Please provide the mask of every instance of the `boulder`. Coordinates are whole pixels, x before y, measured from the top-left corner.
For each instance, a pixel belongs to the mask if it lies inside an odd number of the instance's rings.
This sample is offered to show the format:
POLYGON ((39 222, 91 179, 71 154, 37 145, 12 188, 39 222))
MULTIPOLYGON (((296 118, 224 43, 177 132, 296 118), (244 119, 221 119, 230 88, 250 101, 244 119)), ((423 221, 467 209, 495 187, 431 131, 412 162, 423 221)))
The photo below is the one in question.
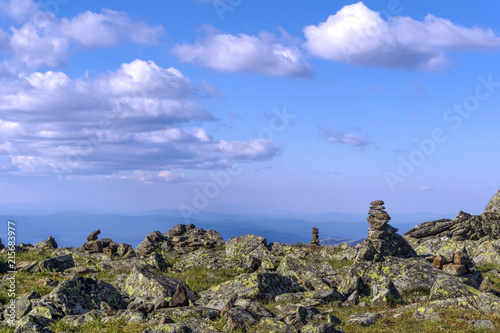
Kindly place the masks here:
POLYGON ((250 234, 247 235, 231 238, 226 242, 226 253, 230 255, 243 256, 247 255, 257 249, 261 249, 265 248, 267 251, 267 241, 265 238, 257 236, 250 234))
POLYGON ((65 315, 76 314, 82 314, 95 309, 100 309, 102 303, 105 303, 113 309, 122 309, 127 306, 121 295, 115 287, 108 283, 95 279, 77 276, 62 282, 53 290, 49 296, 49 300, 61 308, 65 315))
POLYGON ((39 242, 34 245, 34 248, 38 250, 52 250, 57 249, 58 246, 56 241, 55 240, 52 236, 50 236, 44 241, 39 242))
POLYGON ((500 214, 500 189, 492 198, 488 203, 486 207, 485 208, 484 213, 489 213, 500 214))
POLYGON ((75 263, 71 254, 59 256, 58 257, 50 258, 40 262, 34 267, 29 271, 36 272, 62 272, 67 269, 74 267, 75 263))
POLYGON ((138 267, 134 267, 128 278, 125 281, 121 289, 123 293, 132 299, 139 297, 150 297, 154 298, 159 297, 166 299, 170 299, 175 293, 178 285, 182 287, 186 290, 187 297, 192 301, 196 301, 198 297, 182 280, 171 277, 168 277, 164 275, 153 271, 138 267))
POLYGON ((273 300, 275 296, 300 290, 294 289, 293 283, 296 279, 279 275, 275 273, 253 273, 251 274, 242 274, 236 277, 235 279, 213 287, 200 293, 202 298, 200 302, 212 300, 228 299, 234 294, 238 294, 240 299, 243 298, 261 300, 273 300))
POLYGON ((187 297, 186 291, 184 287, 180 285, 177 285, 176 290, 174 294, 168 303, 169 307, 178 307, 185 306, 189 305, 189 300, 187 297))
POLYGON ((470 286, 464 284, 459 281, 455 278, 443 278, 436 281, 433 285, 430 291, 429 300, 436 300, 452 298, 465 297, 471 297, 480 294, 478 290, 470 286))
POLYGON ((375 314, 369 313, 361 313, 359 314, 351 315, 351 316, 347 318, 347 322, 352 325, 368 326, 373 324, 380 316, 379 314, 373 313, 375 314))

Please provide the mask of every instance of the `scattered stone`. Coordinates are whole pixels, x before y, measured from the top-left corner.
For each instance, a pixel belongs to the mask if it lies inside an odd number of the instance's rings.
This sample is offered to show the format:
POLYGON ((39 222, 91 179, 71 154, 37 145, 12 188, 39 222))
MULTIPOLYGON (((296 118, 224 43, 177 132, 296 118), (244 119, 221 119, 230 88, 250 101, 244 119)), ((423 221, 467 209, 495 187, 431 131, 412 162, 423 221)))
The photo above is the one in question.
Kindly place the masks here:
POLYGON ((449 263, 447 259, 443 256, 439 255, 433 258, 432 265, 438 269, 442 270, 444 265, 445 265, 449 263))
POLYGON ((313 227, 312 232, 312 239, 310 243, 314 245, 319 245, 319 229, 315 227, 313 227))
POLYGON ((412 318, 416 320, 440 320, 443 318, 436 311, 434 308, 430 307, 418 307, 413 314, 412 318))
POLYGON ((232 308, 233 308, 235 304, 238 299, 238 294, 233 294, 229 299, 222 309, 221 312, 221 314, 223 314, 227 312, 232 308))
POLYGON ((496 331, 496 327, 494 323, 492 321, 488 320, 470 320, 472 321, 468 321, 468 324, 474 328, 477 329, 483 329, 487 330, 496 331))
POLYGON ((352 316, 348 317, 347 322, 352 325, 356 325, 367 326, 372 325, 380 316, 380 314, 364 313, 359 313, 361 314, 350 315, 352 316))
POLYGON ((180 307, 189 305, 189 300, 187 297, 186 291, 184 287, 180 285, 177 285, 176 290, 169 302, 169 307, 180 307))
POLYGON ((447 264, 442 267, 443 272, 447 273, 448 274, 456 276, 460 276, 466 274, 467 272, 467 268, 466 270, 465 266, 456 264, 447 264))
POLYGON ((399 292, 392 281, 389 281, 384 284, 379 286, 373 285, 372 288, 375 289, 372 293, 375 296, 372 301, 373 304, 390 304, 392 305, 398 303, 402 303, 403 299, 399 292))
POLYGON ((94 309, 100 309, 101 303, 106 302, 112 309, 122 309, 127 306, 123 299, 121 294, 111 284, 95 279, 77 276, 62 282, 53 290, 49 296, 49 300, 60 306, 65 315, 76 314, 82 314, 94 309))
POLYGON ((480 291, 489 291, 495 288, 494 287, 494 286, 490 279, 487 277, 485 278, 484 278, 480 285, 478 289, 480 291))

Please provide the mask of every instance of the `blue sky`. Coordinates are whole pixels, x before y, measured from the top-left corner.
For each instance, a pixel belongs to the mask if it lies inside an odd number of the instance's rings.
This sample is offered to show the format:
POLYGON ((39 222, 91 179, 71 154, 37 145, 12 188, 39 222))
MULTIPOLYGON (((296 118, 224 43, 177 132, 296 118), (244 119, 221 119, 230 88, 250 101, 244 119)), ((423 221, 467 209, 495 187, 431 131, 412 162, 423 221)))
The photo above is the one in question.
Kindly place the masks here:
POLYGON ((245 0, 222 1, 200 0, 147 1, 147 5, 134 1, 0 0, 0 202, 33 205, 54 204, 63 209, 76 206, 120 212, 125 210, 176 209, 187 215, 205 210, 238 207, 258 211, 259 207, 310 213, 330 212, 363 213, 371 200, 384 199, 389 212, 481 212, 491 196, 500 188, 497 130, 500 117, 500 73, 498 69, 500 44, 499 2, 461 3, 449 1, 322 1, 312 5, 304 2, 245 0))

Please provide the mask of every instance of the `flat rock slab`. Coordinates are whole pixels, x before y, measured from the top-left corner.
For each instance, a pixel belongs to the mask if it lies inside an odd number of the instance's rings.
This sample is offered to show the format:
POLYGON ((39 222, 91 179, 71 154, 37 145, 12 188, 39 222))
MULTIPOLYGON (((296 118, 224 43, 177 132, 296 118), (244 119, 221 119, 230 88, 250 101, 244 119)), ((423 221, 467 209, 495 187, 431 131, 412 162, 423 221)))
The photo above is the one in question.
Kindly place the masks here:
POLYGON ((360 313, 362 314, 356 314, 349 317, 348 316, 347 322, 350 324, 355 325, 368 326, 373 324, 380 316, 380 314, 364 313, 360 313))

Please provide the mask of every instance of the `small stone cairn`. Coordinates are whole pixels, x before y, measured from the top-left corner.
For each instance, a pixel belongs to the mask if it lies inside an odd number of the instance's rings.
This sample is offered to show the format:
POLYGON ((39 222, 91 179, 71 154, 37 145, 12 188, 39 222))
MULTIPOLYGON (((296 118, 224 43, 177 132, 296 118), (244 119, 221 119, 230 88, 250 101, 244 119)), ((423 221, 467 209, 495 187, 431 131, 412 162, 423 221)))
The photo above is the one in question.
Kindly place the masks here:
POLYGON ((100 234, 100 230, 96 230, 90 234, 87 238, 87 242, 82 245, 81 251, 91 254, 92 253, 104 253, 109 256, 110 256, 118 250, 119 245, 108 238, 98 240, 98 235, 100 234))
POLYGON ((367 219, 370 225, 368 232, 368 237, 372 239, 382 239, 387 236, 389 236, 397 232, 398 230, 387 223, 392 219, 389 215, 384 209, 384 201, 380 200, 377 200, 370 203, 370 209, 368 213, 369 217, 367 219))
POLYGON ((319 245, 320 241, 319 240, 319 229, 315 227, 313 227, 311 235, 312 235, 312 240, 309 242, 313 245, 319 245))

